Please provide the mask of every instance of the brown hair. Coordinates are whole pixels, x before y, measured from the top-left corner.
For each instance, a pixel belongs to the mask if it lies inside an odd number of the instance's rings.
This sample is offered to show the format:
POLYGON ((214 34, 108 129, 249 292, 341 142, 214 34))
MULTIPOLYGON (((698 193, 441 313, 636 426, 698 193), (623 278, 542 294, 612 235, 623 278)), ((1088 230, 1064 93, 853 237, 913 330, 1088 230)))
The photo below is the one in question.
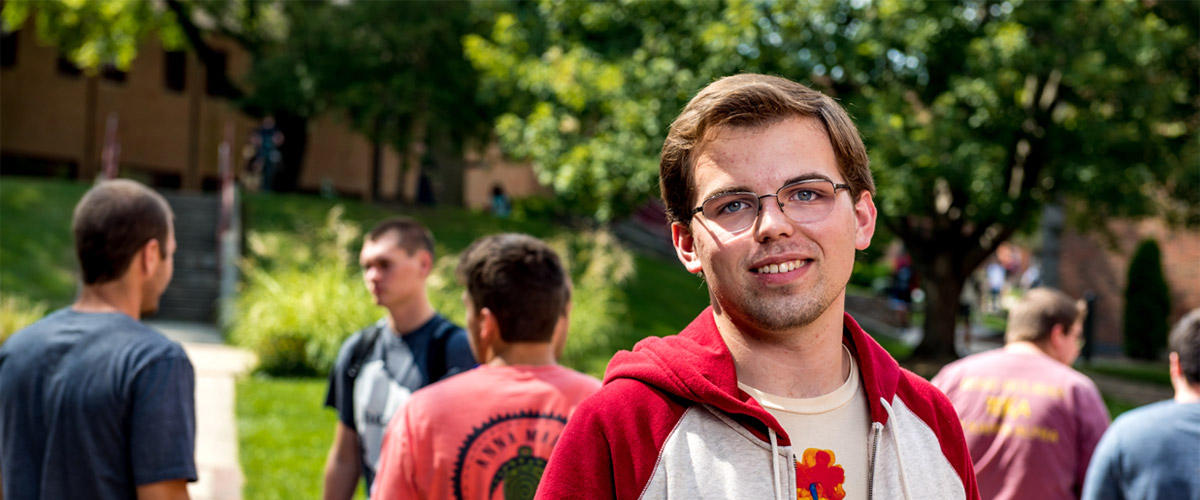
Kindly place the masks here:
POLYGON ((487 306, 495 315, 500 328, 500 336, 506 342, 551 342, 557 321, 565 311, 570 292, 567 277, 557 254, 542 241, 527 235, 510 233, 487 236, 475 241, 462 254, 457 270, 458 279, 465 284, 475 313, 487 306))
POLYGON ((427 250, 430 254, 431 258, 435 257, 433 235, 427 228, 420 223, 408 217, 398 216, 380 222, 368 233, 367 240, 374 242, 393 232, 397 234, 399 240, 397 245, 402 248, 411 256, 419 250, 427 250))
POLYGON ((1040 342, 1048 338, 1054 326, 1061 325, 1067 330, 1083 317, 1086 310, 1083 302, 1074 300, 1059 290, 1044 287, 1029 290, 1009 312, 1005 337, 1006 342, 1028 341, 1033 342, 1040 342))
POLYGON ((1194 309, 1179 320, 1169 336, 1169 351, 1177 354, 1181 370, 1186 380, 1192 384, 1200 384, 1200 309, 1194 309))
POLYGON ((72 225, 76 254, 80 265, 83 282, 87 285, 102 284, 118 279, 127 272, 136 254, 152 239, 158 241, 160 256, 166 258, 168 236, 172 228, 173 214, 166 200, 158 193, 135 181, 120 179, 99 182, 85 193, 74 209, 72 225))
POLYGON ((757 74, 741 74, 720 79, 701 90, 688 104, 672 124, 662 149, 660 161, 660 186, 669 221, 686 225, 691 221, 695 195, 692 183, 693 154, 708 137, 710 132, 722 127, 749 128, 772 125, 793 117, 814 117, 822 123, 831 141, 840 172, 851 187, 850 194, 855 201, 864 190, 874 195, 875 189, 865 145, 846 111, 830 97, 798 83, 779 77, 757 74))

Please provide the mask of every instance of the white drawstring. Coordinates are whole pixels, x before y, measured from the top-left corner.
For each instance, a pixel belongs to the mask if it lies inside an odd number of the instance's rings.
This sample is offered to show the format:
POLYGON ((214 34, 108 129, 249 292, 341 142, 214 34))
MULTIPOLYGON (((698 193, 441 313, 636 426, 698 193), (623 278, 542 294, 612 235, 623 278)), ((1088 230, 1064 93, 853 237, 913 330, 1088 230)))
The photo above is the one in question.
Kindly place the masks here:
POLYGON ((771 449, 773 469, 773 495, 776 500, 783 500, 782 494, 780 488, 780 474, 779 457, 776 434, 774 430, 768 427, 768 432, 771 445, 771 449))
POLYGON ((889 422, 892 428, 891 433, 893 437, 894 446, 897 462, 899 476, 905 499, 911 499, 913 497, 907 484, 904 468, 904 462, 898 437, 898 420, 887 400, 881 397, 880 400, 883 407, 889 416, 889 422))

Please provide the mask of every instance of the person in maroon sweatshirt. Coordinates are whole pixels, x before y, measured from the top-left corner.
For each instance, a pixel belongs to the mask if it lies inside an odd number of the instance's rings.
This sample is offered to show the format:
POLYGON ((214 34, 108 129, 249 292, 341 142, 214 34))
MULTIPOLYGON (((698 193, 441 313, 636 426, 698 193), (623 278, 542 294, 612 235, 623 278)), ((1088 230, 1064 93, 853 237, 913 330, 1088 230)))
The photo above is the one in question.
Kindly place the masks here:
POLYGON ((923 379, 903 369, 844 311, 845 293, 856 251, 869 247, 875 224, 874 187, 863 142, 845 111, 829 97, 797 83, 777 77, 747 74, 720 79, 699 92, 672 124, 661 155, 660 182, 677 256, 688 270, 705 278, 712 304, 678 335, 643 340, 630 352, 620 352, 610 362, 601 391, 581 404, 565 429, 549 461, 536 496, 541 499, 780 498, 826 499, 911 498, 978 499, 978 492, 959 420, 945 396, 923 379))

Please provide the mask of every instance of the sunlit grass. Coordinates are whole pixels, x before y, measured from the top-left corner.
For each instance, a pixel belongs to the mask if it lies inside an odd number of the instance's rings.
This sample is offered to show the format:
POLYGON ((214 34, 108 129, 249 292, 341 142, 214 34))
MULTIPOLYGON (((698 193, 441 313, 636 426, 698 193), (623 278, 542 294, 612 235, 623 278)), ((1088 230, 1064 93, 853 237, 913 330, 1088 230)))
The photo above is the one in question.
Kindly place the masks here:
POLYGON ((72 242, 71 222, 74 206, 91 184, 49 179, 14 177, 0 177, 0 289, 4 294, 42 302, 51 308, 63 307, 72 301, 76 292, 76 266, 72 242))
MULTIPOLYGON (((297 498, 321 498, 324 465, 333 437, 337 413, 323 406, 327 384, 325 378, 281 379, 250 377, 238 381, 236 407, 239 441, 239 454, 245 480, 242 494, 246 500, 281 500, 297 498)), ((363 498, 361 480, 357 498, 363 498)))

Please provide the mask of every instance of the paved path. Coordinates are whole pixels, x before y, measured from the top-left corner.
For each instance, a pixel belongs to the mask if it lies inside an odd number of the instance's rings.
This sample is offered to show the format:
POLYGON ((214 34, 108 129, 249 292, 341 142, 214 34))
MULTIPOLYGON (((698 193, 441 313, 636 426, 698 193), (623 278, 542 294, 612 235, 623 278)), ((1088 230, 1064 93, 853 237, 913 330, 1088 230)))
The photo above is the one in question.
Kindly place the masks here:
POLYGON ((152 326, 184 346, 196 372, 195 401, 197 425, 196 434, 196 458, 199 480, 188 485, 192 500, 240 500, 244 479, 239 463, 237 430, 235 410, 235 378, 253 366, 254 356, 247 351, 225 345, 218 330, 210 325, 194 323, 162 321, 147 321, 152 326))

